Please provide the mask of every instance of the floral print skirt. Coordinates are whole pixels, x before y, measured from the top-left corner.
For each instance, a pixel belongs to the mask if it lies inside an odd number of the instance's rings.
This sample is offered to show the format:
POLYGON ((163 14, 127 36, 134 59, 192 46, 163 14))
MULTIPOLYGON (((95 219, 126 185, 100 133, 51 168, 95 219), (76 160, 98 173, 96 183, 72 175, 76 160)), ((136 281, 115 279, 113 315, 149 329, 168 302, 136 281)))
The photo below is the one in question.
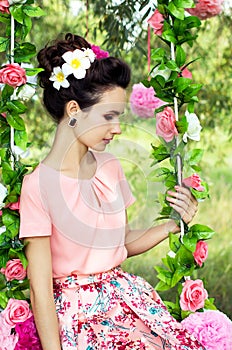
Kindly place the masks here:
POLYGON ((109 350, 113 349, 124 350, 168 350, 185 350, 189 349, 196 350, 204 350, 204 349, 169 313, 158 295, 154 290, 150 284, 140 277, 124 272, 119 266, 109 271, 97 274, 80 276, 75 274, 59 279, 54 279, 54 295, 59 323, 60 329, 60 337, 63 350, 99 350, 104 349, 109 350))

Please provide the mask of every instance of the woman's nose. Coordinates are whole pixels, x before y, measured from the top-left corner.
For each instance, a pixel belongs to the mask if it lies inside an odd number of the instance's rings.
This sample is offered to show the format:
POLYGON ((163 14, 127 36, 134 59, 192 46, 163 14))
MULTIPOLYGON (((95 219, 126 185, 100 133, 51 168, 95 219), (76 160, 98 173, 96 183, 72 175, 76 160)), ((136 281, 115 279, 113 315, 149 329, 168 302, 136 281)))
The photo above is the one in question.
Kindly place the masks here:
POLYGON ((120 123, 118 122, 114 122, 112 125, 111 133, 112 132, 114 134, 121 134, 121 130, 120 123))

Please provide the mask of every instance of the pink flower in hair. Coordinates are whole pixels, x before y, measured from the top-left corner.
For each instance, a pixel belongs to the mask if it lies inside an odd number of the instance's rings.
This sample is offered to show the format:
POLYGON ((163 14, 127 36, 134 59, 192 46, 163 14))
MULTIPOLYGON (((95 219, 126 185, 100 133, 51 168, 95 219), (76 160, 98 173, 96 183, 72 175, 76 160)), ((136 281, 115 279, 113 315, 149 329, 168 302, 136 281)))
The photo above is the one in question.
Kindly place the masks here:
POLYGON ((107 51, 102 50, 99 46, 91 44, 91 48, 95 54, 97 59, 99 59, 109 57, 109 52, 107 51))

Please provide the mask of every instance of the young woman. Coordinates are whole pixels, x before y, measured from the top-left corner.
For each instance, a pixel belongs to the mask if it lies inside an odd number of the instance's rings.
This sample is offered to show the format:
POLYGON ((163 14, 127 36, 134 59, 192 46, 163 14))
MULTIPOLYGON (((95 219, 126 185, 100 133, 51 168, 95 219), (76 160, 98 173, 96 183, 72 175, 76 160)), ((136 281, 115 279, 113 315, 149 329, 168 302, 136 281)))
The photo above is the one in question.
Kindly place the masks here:
MULTIPOLYGON (((141 278, 124 272, 119 266, 127 257, 142 253, 155 246, 167 237, 169 232, 179 233, 179 228, 173 220, 161 225, 144 230, 131 230, 127 222, 126 208, 133 203, 134 199, 119 162, 114 156, 106 152, 102 152, 115 136, 121 133, 119 117, 123 112, 126 100, 125 90, 130 81, 130 70, 124 62, 114 57, 98 59, 84 38, 68 33, 64 40, 58 41, 40 51, 38 55, 39 66, 45 69, 39 74, 40 84, 44 89, 44 106, 58 124, 54 142, 48 155, 33 172, 24 178, 21 197, 21 218, 20 237, 25 239, 28 262, 28 274, 30 281, 32 307, 43 350, 150 349, 194 349, 203 350, 203 347, 176 322, 167 311, 160 298, 151 286, 141 278)), ((191 221, 197 209, 197 202, 186 188, 177 186, 176 191, 170 192, 167 198, 170 204, 182 217, 187 224, 191 221)))

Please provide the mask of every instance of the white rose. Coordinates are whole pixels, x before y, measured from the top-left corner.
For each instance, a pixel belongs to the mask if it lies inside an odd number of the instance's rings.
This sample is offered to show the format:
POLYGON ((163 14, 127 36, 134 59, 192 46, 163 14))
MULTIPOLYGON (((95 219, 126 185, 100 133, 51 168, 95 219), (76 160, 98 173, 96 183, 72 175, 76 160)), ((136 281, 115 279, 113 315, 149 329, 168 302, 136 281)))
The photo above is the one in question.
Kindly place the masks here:
POLYGON ((167 255, 171 257, 171 258, 175 258, 176 254, 176 253, 171 250, 172 251, 169 251, 167 255))
POLYGON ((6 232, 6 226, 1 226, 0 229, 0 235, 5 232, 6 232))
POLYGON ((196 114, 194 113, 189 113, 187 110, 185 114, 188 124, 187 132, 183 135, 183 141, 186 142, 187 142, 187 138, 188 138, 195 141, 200 141, 200 133, 202 128, 200 124, 200 122, 196 114))
POLYGON ((0 210, 3 206, 4 208, 4 204, 3 201, 7 194, 7 188, 0 183, 0 210))
POLYGON ((25 158, 29 156, 30 154, 30 153, 29 149, 26 149, 25 151, 19 147, 17 146, 13 146, 13 152, 16 156, 20 156, 21 158, 25 158))
POLYGON ((27 84, 25 84, 20 90, 18 94, 17 93, 18 98, 24 101, 28 101, 35 93, 36 89, 27 84))
POLYGON ((158 67, 154 68, 154 69, 151 74, 152 77, 154 77, 158 75, 162 76, 165 80, 166 81, 168 80, 171 74, 171 70, 169 69, 159 70, 159 67, 158 67))
POLYGON ((23 4, 27 2, 27 0, 8 0, 10 6, 16 4, 23 4))

